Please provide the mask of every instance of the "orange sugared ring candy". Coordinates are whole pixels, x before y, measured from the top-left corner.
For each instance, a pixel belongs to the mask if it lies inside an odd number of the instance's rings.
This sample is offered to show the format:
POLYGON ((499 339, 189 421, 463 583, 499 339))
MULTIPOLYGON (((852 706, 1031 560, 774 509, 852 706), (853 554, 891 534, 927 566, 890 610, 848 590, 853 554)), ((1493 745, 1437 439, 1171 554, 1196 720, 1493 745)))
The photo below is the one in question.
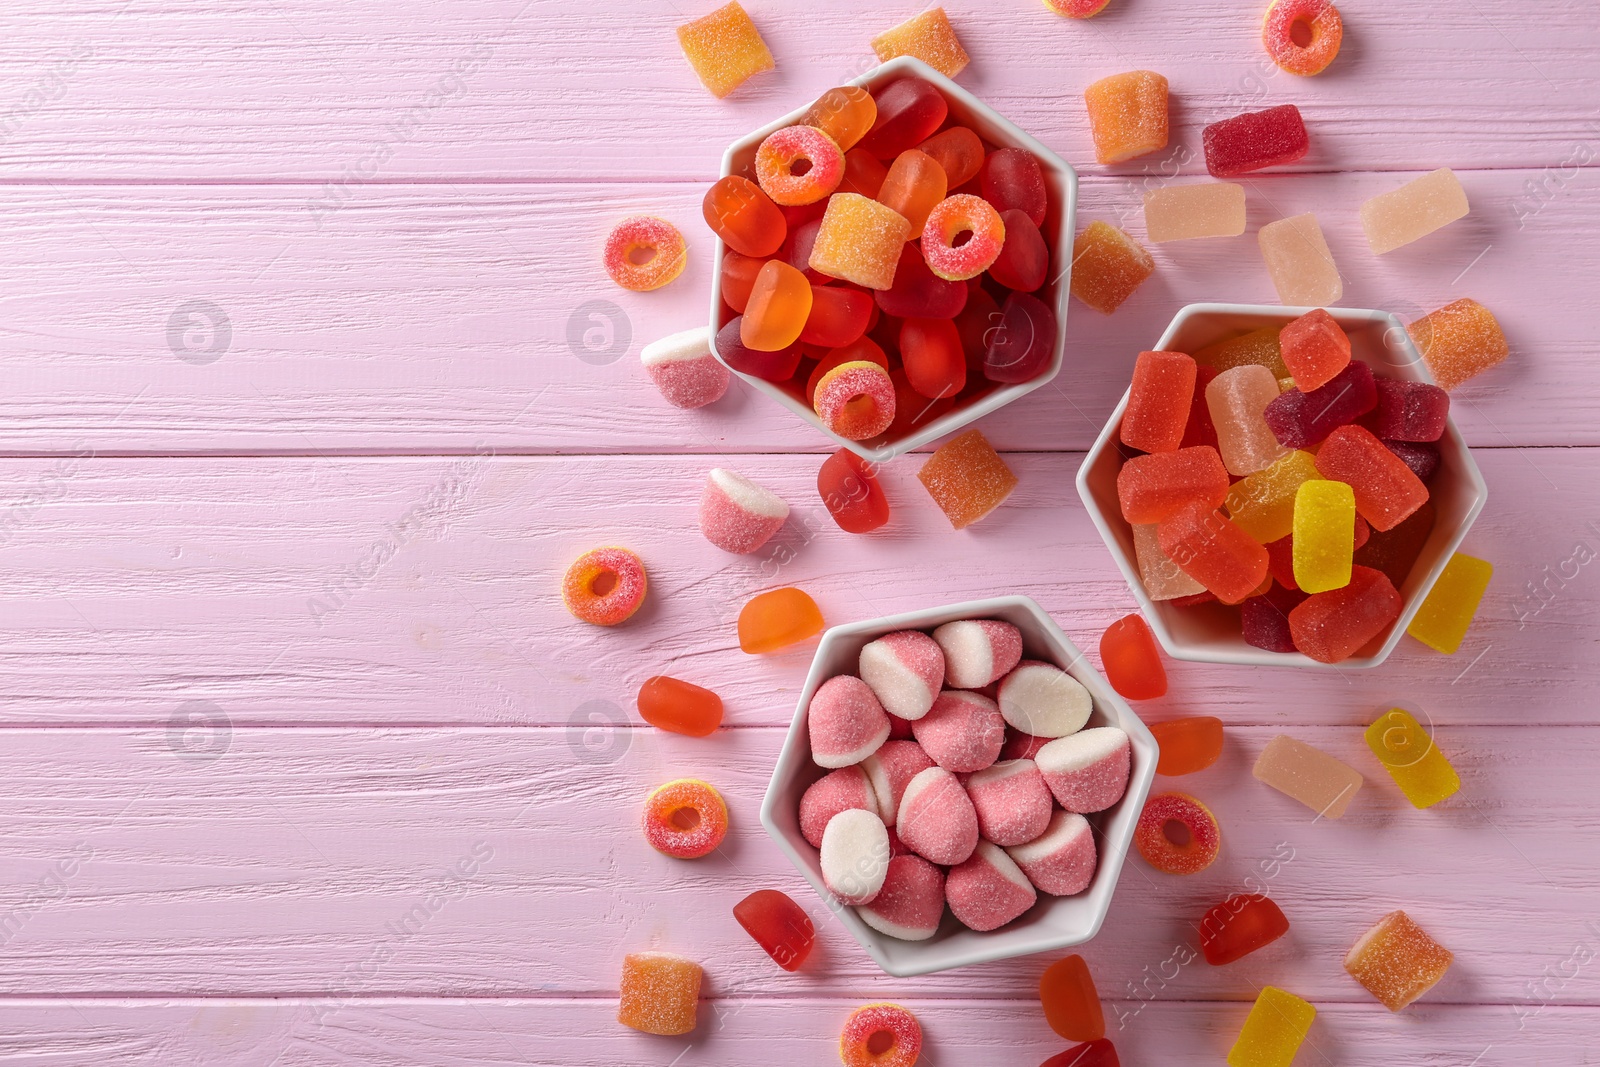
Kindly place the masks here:
POLYGON ((682 234, 668 221, 652 216, 635 216, 623 220, 614 227, 607 239, 604 251, 604 266, 608 274, 619 286, 631 291, 650 291, 668 284, 681 273, 687 263, 687 246, 682 234))
POLYGON ((921 250, 930 270, 937 276, 949 281, 964 281, 982 274, 994 264, 1005 243, 1005 227, 1000 215, 988 201, 970 194, 957 194, 940 201, 928 215, 921 238, 921 250))
POLYGON ((922 1042, 922 1031, 914 1013, 896 1004, 880 1003, 857 1008, 847 1021, 840 1035, 840 1056, 845 1067, 913 1067, 919 1058, 922 1042))
POLYGON ((665 676, 656 676, 647 680, 638 691, 637 703, 641 716, 651 725, 670 732, 699 737, 707 736, 717 729, 723 718, 723 702, 715 692, 681 680, 665 676))
POLYGON ((866 440, 883 433, 893 423, 896 407, 896 398, 893 383, 888 373, 874 362, 856 361, 842 364, 823 375, 815 391, 814 410, 831 431, 848 440, 866 440))
POLYGON ((644 601, 648 587, 646 571, 639 557, 628 549, 617 547, 601 547, 583 554, 567 569, 562 588, 564 604, 571 614, 582 621, 601 626, 613 626, 624 622, 634 614, 644 601))
POLYGON ((816 128, 828 135, 842 151, 849 151, 871 128, 877 116, 876 101, 869 92, 857 86, 845 86, 828 90, 812 104, 800 118, 796 124, 816 128))
POLYGON ((649 844, 662 854, 681 859, 695 859, 705 856, 720 846, 728 830, 728 813, 726 805, 718 791, 706 782, 695 779, 678 779, 660 786, 647 797, 642 820, 643 832, 649 844))
POLYGON ((797 125, 780 129, 769 135, 757 149, 755 167, 760 186, 776 204, 787 206, 800 206, 814 203, 830 195, 838 186, 844 172, 844 157, 839 145, 823 131, 809 126, 797 125))
POLYGON ((1283 70, 1296 75, 1309 76, 1319 74, 1331 64, 1339 52, 1342 41, 1342 19, 1338 10, 1329 0, 1276 0, 1267 12, 1263 29, 1263 43, 1270 57, 1283 70), (1308 38, 1304 44, 1296 43, 1297 27, 1299 35, 1308 38))
POLYGON ((1140 853, 1151 866, 1166 873, 1184 875, 1198 873, 1211 865, 1219 854, 1221 845, 1220 829, 1213 814, 1203 803, 1189 795, 1175 792, 1152 796, 1146 803, 1135 830, 1135 843, 1140 853))
POLYGON ((746 603, 740 613, 737 626, 741 650, 751 654, 770 653, 813 636, 822 630, 824 622, 820 609, 809 595, 797 588, 786 587, 759 594, 746 603))

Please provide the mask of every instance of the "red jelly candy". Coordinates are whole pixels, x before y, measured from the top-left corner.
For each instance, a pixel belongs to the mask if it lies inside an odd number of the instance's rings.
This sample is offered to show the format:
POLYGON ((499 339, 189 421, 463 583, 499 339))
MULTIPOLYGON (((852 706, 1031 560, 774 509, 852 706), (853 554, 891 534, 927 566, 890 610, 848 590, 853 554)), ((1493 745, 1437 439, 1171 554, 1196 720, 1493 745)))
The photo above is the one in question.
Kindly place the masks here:
MULTIPOLYGON (((890 507, 872 469, 866 461, 848 449, 841 449, 824 462, 818 474, 818 491, 826 507, 840 528, 851 533, 865 533, 883 526, 890 516, 890 507)), ((911 736, 908 722, 905 727, 905 736, 911 736)))
POLYGON ((721 272, 721 293, 723 301, 734 311, 742 315, 746 309, 757 275, 765 263, 763 259, 745 256, 728 249, 724 254, 721 272))
POLYGON ((1436 510, 1432 502, 1428 500, 1414 514, 1389 531, 1373 531, 1365 544, 1355 552, 1353 562, 1359 566, 1369 567, 1382 571, 1397 588, 1404 584, 1428 539, 1435 524, 1436 510))
POLYGON ((1002 213, 1015 209, 1023 211, 1037 228, 1043 225, 1048 205, 1047 187, 1038 161, 1030 152, 1019 148, 1001 148, 987 156, 979 173, 981 196, 1002 213))
POLYGON ((896 366, 890 373, 896 396, 896 406, 894 419, 885 435, 894 439, 927 425, 950 411, 956 402, 954 397, 929 398, 922 395, 910 385, 904 368, 896 366))
POLYGON ((1013 292, 1007 298, 1001 310, 1000 321, 989 332, 984 364, 984 377, 993 382, 1015 383, 1028 381, 1043 373, 1051 360, 1056 344, 1056 319, 1050 308, 1037 298, 1027 293, 1013 292))
POLYGON ((1123 464, 1118 473, 1117 484, 1119 502, 1125 521, 1137 525, 1161 522, 1190 503, 1199 502, 1212 509, 1220 507, 1228 495, 1229 478, 1218 453, 1212 448, 1198 446, 1175 451, 1134 457, 1123 464))
POLYGON ((899 336, 899 349, 908 382, 921 396, 928 398, 956 397, 966 385, 966 364, 959 333, 951 320, 944 318, 905 318, 902 323, 899 336))
POLYGON ((713 184, 703 200, 703 216, 708 225, 727 246, 740 254, 761 258, 776 253, 787 237, 787 222, 778 208, 761 188, 746 178, 736 175, 727 175, 713 184))
POLYGON ((1309 148, 1309 138, 1301 115, 1296 105, 1286 104, 1260 111, 1247 113, 1209 125, 1203 129, 1203 146, 1208 171, 1215 177, 1227 178, 1274 166, 1296 162, 1305 156, 1309 148))
POLYGON ((1276 582, 1287 590, 1297 590, 1298 586, 1294 578, 1292 563, 1293 539, 1291 534, 1266 545, 1269 558, 1269 573, 1276 582))
POLYGON ((802 965, 812 949, 815 940, 814 925, 804 910, 784 893, 774 890, 758 890, 736 904, 733 910, 734 917, 752 938, 786 971, 795 971, 802 965))
POLYGON ((1449 393, 1435 385, 1391 379, 1380 379, 1376 382, 1377 400, 1375 408, 1360 420, 1360 424, 1384 441, 1415 442, 1434 442, 1442 436, 1447 424, 1449 409, 1449 393))
POLYGON ((937 88, 922 79, 909 77, 892 83, 876 96, 877 113, 872 127, 858 146, 881 160, 892 160, 934 134, 944 122, 948 112, 948 104, 937 88))
POLYGON ((802 356, 802 351, 798 344, 776 351, 759 351, 746 347, 741 339, 742 315, 731 320, 720 329, 715 340, 717 354, 730 369, 772 382, 785 382, 793 377, 802 356))
POLYGON ((966 305, 958 316, 953 320, 959 335, 970 372, 981 373, 987 346, 987 334, 1001 321, 1000 306, 993 296, 981 285, 969 286, 969 293, 966 305))
POLYGON ((868 326, 874 304, 873 297, 865 291, 841 286, 821 287, 813 285, 811 309, 799 336, 801 342, 831 348, 847 345, 862 337, 868 326))
MULTIPOLYGON (((1246 599, 1240 606, 1241 632, 1243 640, 1251 646, 1278 653, 1290 653, 1296 651, 1289 622, 1289 612, 1308 597, 1304 592, 1274 584, 1266 593, 1246 599)), ((1292 542, 1292 538, 1284 538, 1283 542, 1292 542)))
POLYGON ((1041 1067, 1121 1067, 1119 1059, 1113 1044, 1109 1039, 1102 1038, 1075 1046, 1044 1061, 1041 1067))
POLYGON ((1326 310, 1318 308, 1288 323, 1280 332, 1280 354, 1296 385, 1303 392, 1323 387, 1348 366, 1351 358, 1351 343, 1347 334, 1326 310))
POLYGON ((1355 360, 1320 388, 1306 392, 1296 388, 1283 393, 1266 405, 1262 416, 1280 444, 1292 449, 1306 449, 1324 440, 1336 429, 1351 423, 1371 410, 1378 400, 1374 377, 1369 365, 1355 360))
POLYGON ((1160 523, 1158 532, 1161 550, 1186 573, 1226 603, 1238 603, 1251 595, 1267 575, 1267 550, 1206 502, 1193 502, 1160 523))
POLYGON ((1205 397, 1205 389, 1220 372, 1217 368, 1198 364, 1194 392, 1188 419, 1180 447, 1208 446, 1216 450, 1219 446, 1218 436, 1205 397))
POLYGON ((1165 695, 1168 688, 1167 677, 1154 636, 1145 620, 1139 615, 1133 613, 1115 622, 1101 635, 1100 650, 1103 671, 1113 688, 1127 700, 1153 699, 1165 695))
POLYGON ((817 218, 791 227, 790 235, 782 251, 790 265, 801 271, 814 286, 826 285, 836 280, 809 267, 809 260, 821 227, 821 219, 817 218))
POLYGON ((1192 357, 1182 353, 1146 351, 1140 353, 1135 364, 1127 403, 1120 427, 1121 440, 1129 447, 1152 453, 1174 451, 1180 447, 1192 413, 1198 367, 1192 357))
POLYGON ((1390 530, 1413 513, 1429 498, 1428 489, 1405 463, 1362 426, 1340 426, 1328 436, 1316 458, 1317 471, 1325 478, 1346 483, 1352 487, 1358 513, 1377 530, 1390 530))
POLYGON ((1266 896, 1257 894, 1232 896, 1207 911, 1201 923, 1200 934, 1202 951, 1207 963, 1218 966, 1233 962, 1280 938, 1289 930, 1289 922, 1276 903, 1266 896))
POLYGON ((1031 293, 1043 286, 1048 272, 1049 258, 1048 247, 1038 227, 1024 211, 1013 208, 1000 213, 1005 230, 1005 238, 999 255, 989 268, 989 276, 1008 289, 1031 293))
POLYGON ((1295 648, 1318 662, 1335 663, 1345 660, 1378 636, 1398 618, 1404 602, 1389 579, 1380 571, 1359 565, 1353 567, 1350 583, 1341 588, 1312 595, 1290 612, 1289 622, 1295 648))
POLYGON ((888 167, 864 149, 857 147, 845 153, 845 173, 836 192, 854 192, 874 201, 887 177, 888 167))
POLYGON ((968 287, 964 281, 952 281, 940 278, 929 268, 916 242, 907 242, 902 248, 891 287, 875 293, 876 302, 884 314, 904 318, 954 318, 964 307, 968 298, 968 287))

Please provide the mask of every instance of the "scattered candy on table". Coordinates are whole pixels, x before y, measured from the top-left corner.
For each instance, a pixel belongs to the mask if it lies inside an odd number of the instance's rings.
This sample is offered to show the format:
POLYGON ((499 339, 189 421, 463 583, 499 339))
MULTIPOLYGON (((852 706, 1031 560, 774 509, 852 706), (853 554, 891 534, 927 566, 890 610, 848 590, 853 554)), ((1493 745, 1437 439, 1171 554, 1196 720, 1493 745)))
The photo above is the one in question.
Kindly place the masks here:
POLYGON ((1110 315, 1155 271, 1155 264, 1148 252, 1123 231, 1098 219, 1090 224, 1075 238, 1070 286, 1072 295, 1094 310, 1110 315))
POLYGON ((668 402, 679 408, 694 409, 716 402, 725 394, 731 381, 731 373, 712 353, 709 328, 698 327, 667 336, 644 346, 640 354, 641 362, 649 376, 668 402))
POLYGON ((1493 573, 1493 566, 1489 562, 1461 553, 1454 553, 1406 629, 1409 635, 1439 652, 1450 655, 1458 651, 1475 616, 1493 573))
POLYGON ((865 461, 848 449, 840 449, 823 463, 818 475, 818 492, 830 514, 839 527, 849 533, 866 533, 883 526, 890 518, 890 507, 874 472, 865 461))
POLYGON ((1391 708, 1378 717, 1365 732, 1366 742, 1413 806, 1420 809, 1431 807, 1459 791, 1461 782, 1453 767, 1436 746, 1430 733, 1404 708, 1391 708))
POLYGON ((1414 180, 1399 188, 1369 199, 1360 208, 1360 217, 1369 244, 1374 254, 1383 254, 1411 243, 1467 215, 1469 207, 1465 192, 1451 169, 1442 168, 1414 180))
POLYGON ((1111 0, 1043 0, 1044 5, 1051 10, 1068 17, 1076 19, 1087 19, 1098 14, 1106 8, 1111 0))
POLYGON ((1017 484, 1017 478, 981 432, 974 428, 944 442, 920 468, 918 478, 949 519, 954 528, 961 529, 985 517, 1003 502, 1017 484))
POLYGON ((1203 149, 1209 174, 1218 178, 1229 178, 1271 167, 1297 162, 1309 151, 1309 138, 1300 111, 1294 104, 1285 104, 1259 111, 1246 113, 1208 125, 1202 132, 1203 149))
POLYGON ((773 652, 813 636, 822 630, 824 622, 820 609, 809 595, 794 587, 785 587, 756 595, 741 608, 737 624, 740 646, 745 653, 760 654, 773 652))
MULTIPOLYGON (((1120 1060, 1111 1041, 1103 1038, 1090 1042, 1082 1043, 1052 1057, 1045 1061, 1040 1067, 1121 1067, 1120 1060)), ((1046 0, 1046 3, 1076 2, 1076 0, 1046 0)))
POLYGON ((1154 635, 1141 615, 1128 615, 1115 622, 1103 633, 1099 644, 1103 674, 1120 695, 1129 700, 1154 699, 1165 695, 1168 688, 1167 676, 1154 635))
POLYGON ((969 57, 957 37, 943 7, 933 7, 922 12, 903 23, 874 37, 870 45, 883 63, 905 54, 917 58, 947 77, 954 79, 969 63, 969 57))
POLYGON ((1317 812, 1319 818, 1340 819, 1365 780, 1359 772, 1335 758, 1310 745, 1285 735, 1278 735, 1266 746, 1253 767, 1254 777, 1317 812))
POLYGON ((636 703, 642 718, 655 727, 671 732, 698 737, 708 736, 720 726, 723 716, 723 702, 717 694, 700 686, 667 676, 657 676, 646 680, 639 690, 636 703))
POLYGON ((921 1028, 915 1015, 907 1009, 895 1004, 881 1003, 863 1006, 852 1013, 841 1032, 839 1046, 841 1059, 845 1067, 913 1067, 920 1055, 923 1040, 921 1028))
POLYGON ((1275 0, 1266 15, 1263 26, 1262 40, 1268 54, 1279 67, 1289 73, 1304 76, 1317 75, 1327 68, 1339 54, 1343 36, 1342 18, 1337 8, 1328 0, 1275 0), (1303 43, 1296 42, 1297 28, 1309 38, 1303 43))
POLYGON ((1145 193, 1143 207, 1147 236, 1154 243, 1213 237, 1229 237, 1241 235, 1246 229, 1246 200, 1244 186, 1232 183, 1212 182, 1206 183, 1167 186, 1145 193))
POLYGON ((704 86, 716 97, 726 97, 752 75, 774 69, 773 58, 757 28, 736 0, 710 14, 676 28, 679 42, 685 56, 704 86))
POLYGON ((1160 750, 1156 771, 1163 776, 1179 776, 1198 772, 1214 764, 1221 754, 1224 740, 1224 728, 1221 720, 1212 716, 1192 716, 1147 725, 1160 750))
POLYGON ((699 509, 699 526, 707 540, 728 552, 746 554, 758 550, 782 527, 789 514, 788 505, 775 494, 734 472, 718 468, 708 474, 699 509))
POLYGON ((618 547, 602 547, 585 552, 566 571, 562 587, 563 602, 570 613, 582 621, 601 626, 614 626, 623 623, 639 609, 647 595, 648 581, 642 560, 630 550, 618 547))
POLYGON ((1113 164, 1166 148, 1168 140, 1168 83, 1165 77, 1152 71, 1138 70, 1105 77, 1090 84, 1084 92, 1096 158, 1101 164, 1113 164))
POLYGON ((679 276, 687 263, 687 246, 682 234, 666 220, 651 216, 634 216, 621 221, 610 232, 604 247, 603 260, 607 274, 622 288, 634 291, 650 291, 666 285, 679 276))
POLYGON ((1058 1035, 1070 1041, 1086 1042, 1102 1039, 1105 1034, 1105 1018, 1097 990, 1087 964, 1081 956, 1074 954, 1057 961, 1046 969, 1040 979, 1040 999, 1047 1022, 1058 1035))
POLYGON ((734 918, 782 969, 793 972, 802 966, 811 951, 815 938, 814 926, 809 916, 794 900, 778 890, 764 889, 750 894, 733 907, 734 918))
POLYGON ((1423 995, 1443 978, 1454 959, 1453 954, 1435 941, 1401 909, 1384 916, 1354 944, 1344 959, 1345 970, 1392 1012, 1398 1012, 1423 995))
POLYGON ((1310 1003, 1276 987, 1266 986, 1261 990, 1227 1059, 1228 1067, 1289 1067, 1314 1022, 1316 1010, 1310 1003))
POLYGON ((696 1027, 698 999, 704 971, 699 964, 682 956, 659 951, 628 954, 624 959, 617 1019, 622 1025, 647 1033, 663 1036, 675 1036, 690 1033, 696 1027))
POLYGON ((1204 870, 1215 861, 1221 850, 1220 829, 1212 812, 1198 799, 1184 793, 1170 792, 1150 796, 1140 815, 1133 840, 1142 857, 1154 868, 1165 873, 1180 875, 1194 874, 1204 870))
POLYGON ((1501 362, 1509 355, 1509 347, 1498 321, 1488 309, 1476 301, 1463 298, 1432 312, 1407 327, 1408 332, 1436 381, 1443 389, 1450 390, 1501 362))
POLYGON ((1230 897, 1207 911, 1200 924, 1201 953, 1210 965, 1219 966, 1233 962, 1271 943, 1286 934, 1290 924, 1277 904, 1269 897, 1259 894, 1238 894, 1230 897))
POLYGON ((678 779, 657 787, 646 800, 642 819, 644 834, 649 844, 663 854, 681 859, 701 858, 718 848, 726 836, 729 823, 727 807, 719 792, 708 783, 695 779, 678 779))
POLYGON ((1271 279, 1282 303, 1288 305, 1323 307, 1336 305, 1343 294, 1342 278, 1314 214, 1306 213, 1263 225, 1258 232, 1258 242, 1271 279))

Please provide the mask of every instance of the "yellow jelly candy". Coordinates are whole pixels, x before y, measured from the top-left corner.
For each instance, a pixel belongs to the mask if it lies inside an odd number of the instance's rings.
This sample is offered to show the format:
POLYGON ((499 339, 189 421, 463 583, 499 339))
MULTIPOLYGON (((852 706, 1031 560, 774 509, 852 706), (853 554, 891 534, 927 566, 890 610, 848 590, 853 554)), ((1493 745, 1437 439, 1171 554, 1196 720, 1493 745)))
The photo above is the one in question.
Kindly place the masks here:
POLYGON ((1493 566, 1489 562, 1457 552, 1447 564, 1407 629, 1409 635, 1444 654, 1453 654, 1458 650, 1475 615, 1493 572, 1493 566))
POLYGON ((1309 452, 1296 450, 1279 459, 1266 468, 1245 477, 1231 487, 1224 503, 1230 519, 1253 538, 1264 545, 1288 536, 1293 530, 1296 494, 1303 483, 1320 477, 1315 466, 1315 457, 1309 452))
POLYGON ((1307 1001, 1275 987, 1265 986, 1261 991, 1227 1059, 1228 1067, 1289 1067, 1315 1019, 1316 1009, 1307 1001))
POLYGON ((1456 793, 1460 787, 1460 778, 1428 733, 1409 712, 1401 708, 1391 708, 1365 730, 1366 742, 1415 808, 1427 808, 1456 793))
POLYGON ((921 60, 947 77, 954 78, 969 64, 969 57, 956 35, 943 8, 935 7, 924 11, 903 23, 878 35, 871 43, 880 60, 885 63, 904 54, 921 60))
POLYGON ((1348 483, 1314 478, 1302 483, 1296 493, 1293 518, 1293 570, 1296 584, 1307 593, 1324 592, 1349 586, 1352 573, 1356 508, 1354 493, 1348 483))
POLYGON ((706 88, 719 98, 725 97, 754 74, 774 69, 773 58, 758 30, 737 0, 701 18, 676 28, 680 46, 693 69, 706 88))

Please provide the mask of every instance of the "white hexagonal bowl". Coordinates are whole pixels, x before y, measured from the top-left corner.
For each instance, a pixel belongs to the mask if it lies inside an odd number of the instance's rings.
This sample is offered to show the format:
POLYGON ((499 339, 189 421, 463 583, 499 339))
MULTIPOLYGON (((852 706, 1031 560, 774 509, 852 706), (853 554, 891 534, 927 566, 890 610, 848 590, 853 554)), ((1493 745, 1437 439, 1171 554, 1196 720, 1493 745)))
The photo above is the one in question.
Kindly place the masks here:
MULTIPOLYGON (((1185 609, 1149 599, 1140 578, 1130 525, 1122 518, 1115 479, 1123 461, 1117 435, 1128 398, 1126 391, 1085 459, 1076 480, 1079 495, 1162 646, 1175 659, 1229 664, 1303 667, 1330 670, 1372 668, 1385 662, 1487 500, 1487 486, 1452 418, 1438 444, 1442 463, 1428 487, 1436 510, 1436 525, 1405 582, 1399 588, 1404 604, 1400 617, 1389 630, 1350 658, 1336 664, 1324 664, 1299 653, 1276 653, 1248 645, 1240 635, 1236 611, 1214 603, 1185 609)), ((1208 303, 1188 305, 1179 311, 1153 349, 1193 353, 1206 345, 1269 325, 1282 326, 1313 308, 1208 303)), ((1402 322, 1392 314, 1377 310, 1329 308, 1328 312, 1351 337, 1353 357, 1369 363, 1381 375, 1411 381, 1434 382, 1402 322)))
POLYGON ((1045 612, 1030 597, 1010 596, 947 606, 834 627, 823 634, 761 808, 761 821, 770 835, 852 934, 887 974, 904 977, 1076 945, 1095 937, 1104 920, 1155 772, 1159 749, 1148 729, 1045 612), (1125 796, 1109 810, 1089 817, 1097 835, 1099 866, 1088 890, 1071 897, 1043 896, 1029 912, 999 931, 975 932, 961 925, 947 910, 937 935, 922 942, 901 941, 868 927, 851 907, 839 904, 823 884, 817 851, 802 837, 797 816, 804 790, 827 772, 811 761, 806 710, 816 689, 831 676, 856 672, 861 647, 884 634, 906 629, 929 630, 952 620, 985 618, 1009 621, 1021 629, 1025 657, 1056 663, 1089 690, 1095 707, 1088 726, 1117 725, 1129 734, 1132 744, 1131 778, 1125 796))
MULTIPOLYGON (((917 76, 935 85, 948 101, 951 123, 971 127, 989 146, 1026 148, 1039 160, 1050 194, 1050 206, 1042 231, 1050 251, 1053 278, 1038 295, 1055 311, 1057 330, 1051 361, 1044 373, 1027 382, 1001 385, 902 437, 851 441, 832 433, 800 395, 760 378, 734 371, 738 378, 790 410, 825 436, 868 460, 880 463, 944 436, 1050 382, 1061 369, 1065 344, 1077 195, 1077 174, 1069 164, 954 82, 917 59, 907 56, 889 61, 848 83, 874 91, 902 77, 917 76)), ((733 142, 723 156, 721 175, 739 174, 754 180, 754 157, 761 142, 774 131, 795 124, 812 102, 733 142)), ((721 265, 725 249, 719 238, 714 247, 710 317, 712 337, 735 314, 721 301, 721 265)))

